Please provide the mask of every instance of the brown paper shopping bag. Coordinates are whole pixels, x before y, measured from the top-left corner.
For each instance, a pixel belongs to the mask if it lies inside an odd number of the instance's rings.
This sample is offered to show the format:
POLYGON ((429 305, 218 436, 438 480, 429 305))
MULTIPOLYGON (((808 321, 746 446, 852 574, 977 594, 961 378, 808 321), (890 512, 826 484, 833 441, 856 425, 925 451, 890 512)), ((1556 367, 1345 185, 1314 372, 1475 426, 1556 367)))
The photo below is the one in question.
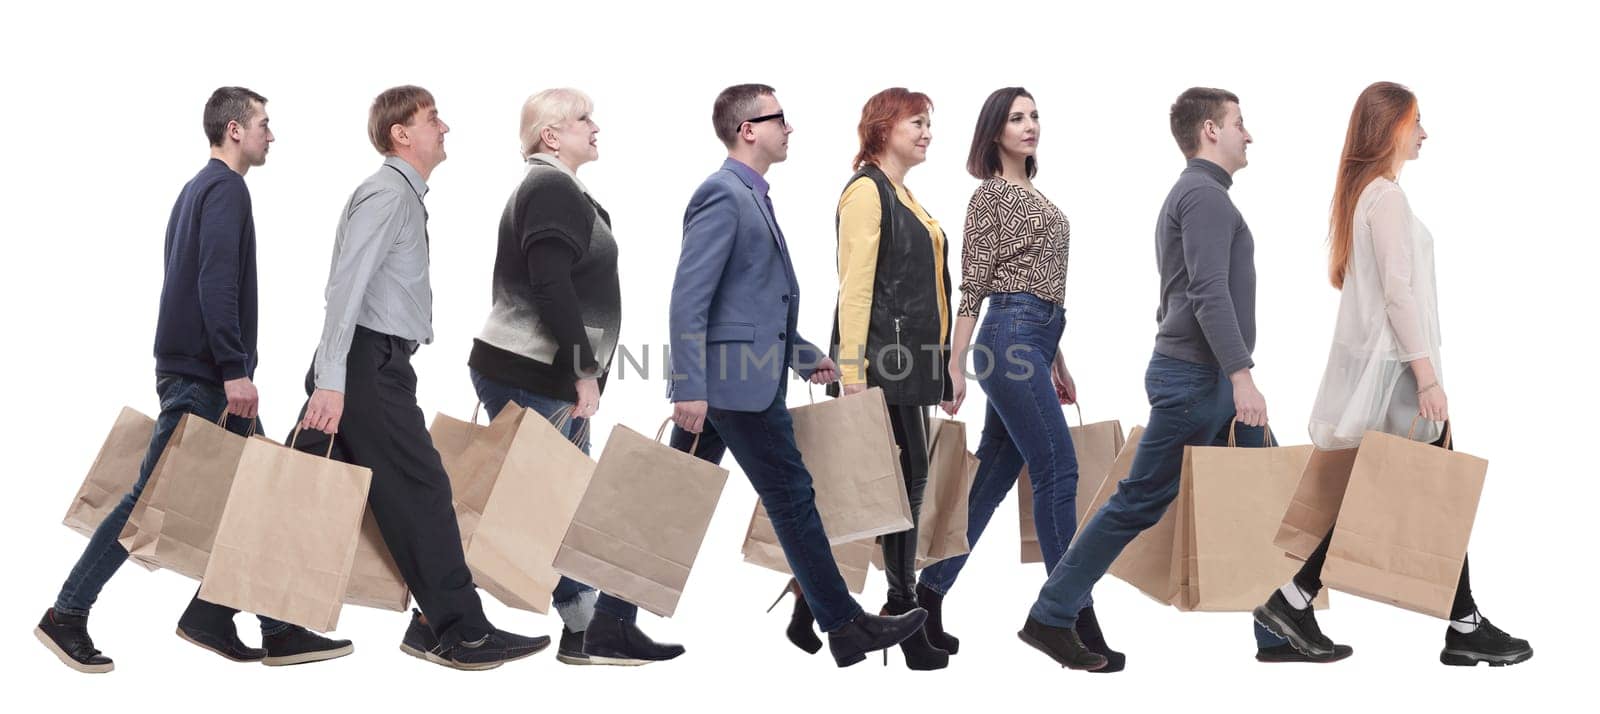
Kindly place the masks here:
POLYGON ((905 484, 882 390, 873 387, 863 392, 791 409, 796 444, 813 479, 817 508, 831 543, 838 544, 911 529, 912 522, 905 484))
MULTIPOLYGON (((1124 445, 1125 439, 1120 422, 1115 420, 1084 424, 1080 407, 1078 407, 1079 426, 1070 428, 1079 470, 1076 506, 1077 525, 1080 530, 1092 514, 1090 506, 1124 445)), ((1033 491, 1026 464, 1018 478, 1018 508, 1021 537, 1021 563, 1037 563, 1043 561, 1036 530, 1033 509, 1033 491)))
POLYGON ((1340 510, 1357 453, 1357 448, 1336 450, 1313 449, 1295 492, 1282 518, 1274 543, 1289 556, 1302 561, 1308 558, 1329 534, 1340 510))
POLYGON ((204 600, 324 632, 335 629, 352 572, 372 475, 371 469, 329 459, 334 441, 329 439, 329 452, 320 456, 295 450, 284 447, 260 440, 249 440, 243 449, 198 595, 204 600))
MULTIPOLYGON (((758 498, 740 553, 746 562, 785 574, 793 574, 772 524, 758 498)), ((849 590, 858 594, 864 591, 870 560, 879 549, 872 538, 831 546, 834 561, 849 590)))
MULTIPOLYGON (((1443 619, 1449 616, 1488 467, 1484 459, 1377 431, 1369 431, 1363 436, 1335 528, 1323 573, 1324 583, 1330 587, 1443 619)), ((1451 437, 1447 423, 1444 436, 1447 446, 1451 437)))
MULTIPOLYGON (((1181 610, 1249 612, 1295 574, 1299 564, 1285 558, 1273 541, 1283 513, 1296 488, 1314 447, 1305 446, 1242 448, 1236 445, 1230 428, 1229 447, 1185 447, 1179 497, 1168 510, 1176 516, 1177 544, 1174 549, 1173 570, 1177 588, 1171 603, 1181 610)), ((1325 593, 1317 598, 1316 607, 1326 607, 1325 593)), ((1270 431, 1263 436, 1270 444, 1270 431)))
POLYGON ((664 421, 653 441, 622 425, 613 429, 554 560, 555 571, 633 603, 659 616, 670 616, 676 609, 729 473, 711 463, 659 443, 671 420, 664 421))
POLYGON ((149 448, 156 424, 154 420, 131 408, 123 407, 63 519, 64 525, 86 536, 90 536, 105 518, 132 489, 136 482, 142 461, 149 448))
POLYGON ((344 602, 354 605, 405 612, 410 600, 409 589, 383 539, 369 506, 363 515, 359 537, 344 602))
POLYGON ((939 561, 969 553, 968 530, 968 500, 978 466, 978 459, 967 450, 966 427, 962 422, 945 419, 935 419, 930 422, 930 449, 929 472, 918 520, 919 537, 916 568, 920 569, 939 561))
POLYGON ((131 559, 150 569, 164 568, 198 580, 203 576, 217 527, 222 515, 239 461, 247 442, 252 439, 273 443, 258 434, 247 439, 194 414, 184 414, 152 472, 119 538, 131 559))

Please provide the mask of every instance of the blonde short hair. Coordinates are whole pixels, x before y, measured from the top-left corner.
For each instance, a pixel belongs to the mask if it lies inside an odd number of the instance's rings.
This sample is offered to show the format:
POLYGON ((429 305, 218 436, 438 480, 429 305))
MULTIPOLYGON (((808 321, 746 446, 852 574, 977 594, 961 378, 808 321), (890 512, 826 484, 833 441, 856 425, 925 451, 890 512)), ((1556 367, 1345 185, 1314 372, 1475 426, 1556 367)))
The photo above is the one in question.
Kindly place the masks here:
POLYGON ((529 97, 524 103, 521 115, 520 136, 522 156, 526 158, 538 152, 542 145, 540 133, 543 129, 591 113, 593 106, 591 99, 583 92, 569 88, 554 88, 541 91, 529 97))

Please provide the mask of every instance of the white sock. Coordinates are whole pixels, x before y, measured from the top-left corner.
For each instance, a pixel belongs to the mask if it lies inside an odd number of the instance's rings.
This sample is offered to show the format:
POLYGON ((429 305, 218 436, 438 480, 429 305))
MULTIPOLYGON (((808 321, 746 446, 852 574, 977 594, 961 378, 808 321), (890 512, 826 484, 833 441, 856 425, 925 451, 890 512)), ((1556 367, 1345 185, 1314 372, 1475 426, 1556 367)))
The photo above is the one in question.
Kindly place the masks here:
POLYGON ((570 600, 555 604, 558 613, 567 629, 573 632, 584 632, 589 625, 594 615, 598 592, 591 590, 586 590, 570 600))
POLYGON ((1292 580, 1280 588, 1280 591, 1291 606, 1298 610, 1306 609, 1311 603, 1314 594, 1306 593, 1292 580))
POLYGON ((1478 629, 1483 620, 1479 612, 1475 610, 1471 614, 1459 619, 1455 619, 1451 621, 1450 626, 1457 631, 1465 634, 1474 632, 1478 629))

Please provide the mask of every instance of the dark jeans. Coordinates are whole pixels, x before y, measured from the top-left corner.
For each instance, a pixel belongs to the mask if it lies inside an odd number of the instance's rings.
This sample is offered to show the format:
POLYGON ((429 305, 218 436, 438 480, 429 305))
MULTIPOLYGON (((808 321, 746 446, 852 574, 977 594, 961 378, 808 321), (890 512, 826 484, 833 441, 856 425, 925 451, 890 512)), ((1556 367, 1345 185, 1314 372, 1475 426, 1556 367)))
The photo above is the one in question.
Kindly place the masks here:
MULTIPOLYGON (((1015 484, 1024 463, 1034 490, 1034 516, 1045 567, 1048 573, 1066 550, 1077 530, 1076 513, 1078 466, 1070 431, 1049 373, 1065 326, 1062 307, 1026 293, 1005 293, 990 296, 986 316, 977 336, 973 364, 988 401, 983 430, 976 455, 981 462, 969 493, 968 540, 974 549, 995 511, 1015 484)), ((931 565, 922 572, 921 583, 935 592, 947 594, 969 557, 962 555, 931 565)))
MULTIPOLYGON (((787 385, 785 380, 769 407, 759 412, 739 412, 711 407, 696 455, 708 461, 718 461, 724 449, 731 451, 756 490, 770 518, 782 549, 820 628, 825 632, 836 631, 864 612, 852 598, 832 556, 831 548, 815 505, 812 477, 804 464, 794 438, 793 423, 785 403, 787 385)), ((695 436, 674 429, 673 446, 687 452, 695 436)))
MULTIPOLYGON (((1051 573, 1029 615, 1045 625, 1073 628, 1079 610, 1089 603, 1089 593, 1119 554, 1138 534, 1158 522, 1179 491, 1184 446, 1226 445, 1234 408, 1231 382, 1217 366, 1193 363, 1154 354, 1147 370, 1145 384, 1152 411, 1128 476, 1121 481, 1113 497, 1094 516, 1051 573)), ((1261 428, 1238 426, 1236 444, 1245 447, 1263 446, 1264 436, 1261 428)))
MULTIPOLYGON (((1321 576, 1326 557, 1333 535, 1332 529, 1307 559, 1293 579, 1300 588, 1312 594, 1318 593, 1323 587, 1321 576)), ((1457 619, 1468 616, 1477 609, 1471 592, 1467 559, 1464 557, 1454 601, 1451 612, 1451 619, 1457 619)), ((1440 438, 1431 444, 1436 447, 1453 448, 1445 443, 1445 435, 1441 434, 1440 438)))
POLYGON ((900 459, 914 527, 906 531, 884 535, 880 538, 888 587, 887 600, 915 604, 916 570, 916 554, 919 535, 918 525, 929 469, 927 418, 924 407, 908 405, 888 405, 889 421, 895 442, 901 450, 900 459))
MULTIPOLYGON (((573 403, 511 386, 490 378, 473 369, 469 373, 476 392, 492 421, 510 402, 531 409, 555 424, 557 412, 574 406, 573 403)), ((602 592, 595 603, 595 610, 631 623, 636 621, 638 609, 634 604, 602 592)), ((566 603, 595 588, 562 575, 551 595, 553 602, 558 604, 566 603)), ((589 419, 569 419, 564 429, 564 435, 571 440, 586 454, 590 453, 591 441, 588 433, 589 419)))
MULTIPOLYGON (((159 458, 184 415, 189 414, 214 422, 222 418, 227 406, 226 394, 220 386, 182 376, 158 375, 156 382, 161 408, 150 444, 131 492, 127 493, 96 529, 58 594, 54 609, 64 614, 87 616, 102 589, 129 555, 118 539, 159 458)), ((252 422, 232 416, 224 425, 232 432, 246 436, 251 430, 252 422)), ((279 633, 292 626, 266 617, 260 617, 263 635, 279 633)), ((210 611, 215 615, 229 617, 238 611, 201 601, 200 605, 190 606, 210 611)))
MULTIPOLYGON (((333 458, 373 470, 368 502, 383 538, 401 574, 442 646, 480 639, 494 629, 485 616, 464 557, 448 477, 429 434, 425 418, 416 401, 417 378, 409 360, 416 343, 357 327, 348 355, 343 412, 333 450, 333 458)), ((296 449, 321 456, 328 448, 328 435, 310 430, 300 433, 296 449)), ((314 391, 314 365, 305 378, 307 395, 314 391)))

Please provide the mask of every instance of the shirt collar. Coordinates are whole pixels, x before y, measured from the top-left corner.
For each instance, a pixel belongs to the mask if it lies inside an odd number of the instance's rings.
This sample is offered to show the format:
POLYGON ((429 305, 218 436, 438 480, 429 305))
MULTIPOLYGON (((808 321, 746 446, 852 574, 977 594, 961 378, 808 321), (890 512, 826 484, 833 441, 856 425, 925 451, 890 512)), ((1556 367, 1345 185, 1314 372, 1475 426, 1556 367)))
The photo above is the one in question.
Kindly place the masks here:
POLYGON ((758 193, 764 197, 768 195, 770 185, 762 175, 751 167, 736 159, 730 157, 725 160, 723 167, 732 171, 758 193))
POLYGON ((586 186, 567 165, 554 155, 546 152, 538 152, 528 157, 526 161, 530 166, 536 164, 551 166, 561 171, 576 183, 580 191, 585 194, 590 194, 586 186))
POLYGON ((402 174, 420 199, 427 194, 429 187, 418 171, 406 161, 395 155, 390 155, 385 158, 384 164, 395 168, 402 174))
POLYGON ((1197 169, 1209 175, 1222 184, 1225 189, 1230 188, 1233 181, 1231 175, 1219 165, 1208 160, 1197 158, 1193 158, 1188 160, 1187 164, 1188 168, 1197 169))

